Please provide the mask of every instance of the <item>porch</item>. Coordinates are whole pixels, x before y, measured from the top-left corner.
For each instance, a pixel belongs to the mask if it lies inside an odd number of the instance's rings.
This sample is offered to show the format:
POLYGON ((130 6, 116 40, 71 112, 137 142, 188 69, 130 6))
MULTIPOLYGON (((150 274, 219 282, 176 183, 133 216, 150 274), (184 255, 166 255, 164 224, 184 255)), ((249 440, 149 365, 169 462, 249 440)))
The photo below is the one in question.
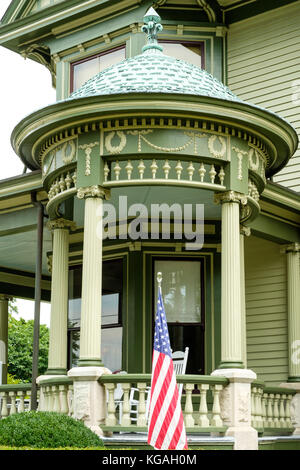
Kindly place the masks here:
MULTIPOLYGON (((249 433, 250 425, 257 437, 257 445, 258 449, 300 448, 299 407, 299 391, 289 387, 267 387, 262 381, 254 380, 251 384, 245 378, 235 379, 219 376, 191 375, 177 375, 177 385, 183 384, 182 407, 188 439, 189 449, 235 449, 236 434, 231 436, 233 407, 237 423, 249 433), (252 390, 247 403, 247 389, 252 390), (235 402, 231 401, 235 395, 235 402)), ((124 448, 147 449, 147 416, 145 393, 151 381, 151 374, 104 374, 97 380, 96 389, 107 399, 99 403, 102 415, 99 426, 105 446, 109 448, 124 448), (137 413, 132 413, 133 408, 130 399, 130 387, 136 387, 138 400, 137 413), (120 402, 115 400, 114 393, 118 383, 123 389, 122 404, 122 413, 120 416, 120 402)), ((51 411, 65 414, 74 417, 78 416, 74 408, 74 388, 76 394, 76 381, 65 377, 41 378, 38 389, 39 411, 51 411)), ((1 418, 30 409, 31 383, 18 385, 0 385, 1 409, 1 418)))

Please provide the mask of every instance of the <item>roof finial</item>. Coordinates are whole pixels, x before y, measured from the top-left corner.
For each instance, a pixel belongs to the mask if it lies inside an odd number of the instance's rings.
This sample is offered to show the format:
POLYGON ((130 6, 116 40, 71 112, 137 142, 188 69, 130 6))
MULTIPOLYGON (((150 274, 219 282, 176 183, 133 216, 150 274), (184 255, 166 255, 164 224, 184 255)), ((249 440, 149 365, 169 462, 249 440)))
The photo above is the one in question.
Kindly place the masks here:
POLYGON ((160 22, 161 20, 160 16, 159 16, 152 6, 147 12, 144 17, 144 24, 141 28, 143 32, 147 33, 148 43, 143 47, 142 51, 144 52, 151 49, 155 49, 162 52, 163 48, 158 44, 157 39, 157 33, 162 31, 163 27, 160 22))

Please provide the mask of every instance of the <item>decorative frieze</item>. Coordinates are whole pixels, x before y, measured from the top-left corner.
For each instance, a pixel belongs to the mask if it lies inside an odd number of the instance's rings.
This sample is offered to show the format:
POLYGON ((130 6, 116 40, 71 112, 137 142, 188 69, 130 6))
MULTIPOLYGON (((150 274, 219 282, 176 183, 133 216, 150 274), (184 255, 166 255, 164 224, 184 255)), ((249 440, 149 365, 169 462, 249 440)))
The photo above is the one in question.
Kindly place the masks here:
POLYGON ((77 197, 80 199, 93 198, 95 197, 104 199, 109 197, 109 191, 100 186, 94 185, 92 186, 81 188, 79 188, 77 192, 77 197))

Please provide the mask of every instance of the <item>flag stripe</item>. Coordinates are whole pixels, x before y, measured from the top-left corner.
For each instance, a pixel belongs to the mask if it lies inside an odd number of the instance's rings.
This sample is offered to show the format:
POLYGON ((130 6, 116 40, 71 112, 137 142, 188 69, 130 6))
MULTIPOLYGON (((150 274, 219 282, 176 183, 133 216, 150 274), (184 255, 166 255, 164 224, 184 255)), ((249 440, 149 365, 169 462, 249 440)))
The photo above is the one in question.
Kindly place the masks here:
POLYGON ((187 442, 179 395, 173 363, 166 318, 161 295, 161 288, 159 287, 158 293, 157 310, 155 322, 154 348, 153 353, 150 403, 148 429, 148 443, 157 450, 178 449, 178 450, 187 449, 187 442))

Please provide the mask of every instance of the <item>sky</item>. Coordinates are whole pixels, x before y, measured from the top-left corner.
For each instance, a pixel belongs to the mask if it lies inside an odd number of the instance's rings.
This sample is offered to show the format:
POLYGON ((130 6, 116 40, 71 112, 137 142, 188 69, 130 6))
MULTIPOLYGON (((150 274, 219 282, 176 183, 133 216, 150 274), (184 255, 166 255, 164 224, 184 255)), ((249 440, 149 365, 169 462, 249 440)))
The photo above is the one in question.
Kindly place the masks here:
MULTIPOLYGON (((50 72, 43 66, 29 59, 26 60, 16 53, 2 47, 0 47, 0 136, 1 142, 0 163, 0 180, 18 175, 23 172, 24 166, 20 159, 14 152, 10 143, 10 137, 13 129, 19 121, 32 112, 47 105, 55 102, 55 90, 52 88, 50 72)), ((17 304, 19 312, 19 316, 28 319, 33 318, 34 310, 34 302, 26 300, 18 300, 17 304)), ((42 303, 41 308, 41 322, 49 326, 50 318, 50 305, 46 303, 42 303)), ((0 0, 0 17, 1 19, 12 0, 0 0)))

